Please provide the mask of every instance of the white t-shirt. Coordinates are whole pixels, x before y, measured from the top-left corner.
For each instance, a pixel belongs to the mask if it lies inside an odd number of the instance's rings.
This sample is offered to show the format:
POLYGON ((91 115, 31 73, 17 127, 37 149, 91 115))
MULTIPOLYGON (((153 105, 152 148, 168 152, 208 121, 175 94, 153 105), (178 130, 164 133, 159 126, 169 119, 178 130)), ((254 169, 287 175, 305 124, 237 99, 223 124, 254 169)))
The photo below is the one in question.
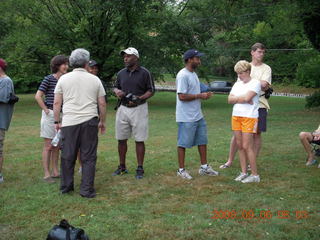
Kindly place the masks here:
POLYGON ((59 80, 56 86, 54 93, 57 94, 62 94, 63 100, 63 110, 62 127, 77 125, 87 121, 94 117, 98 116, 98 97, 102 97, 106 94, 100 79, 92 74, 88 73, 85 69, 81 68, 76 68, 71 72, 63 75, 59 80))
POLYGON ((234 104, 233 109, 232 116, 246 117, 251 118, 258 118, 259 100, 259 95, 261 88, 261 86, 260 81, 253 79, 252 78, 249 82, 245 83, 241 80, 236 82, 233 86, 231 90, 230 94, 233 94, 235 96, 241 96, 246 95, 249 91, 253 91, 257 94, 252 98, 253 104, 245 103, 238 103, 234 104))

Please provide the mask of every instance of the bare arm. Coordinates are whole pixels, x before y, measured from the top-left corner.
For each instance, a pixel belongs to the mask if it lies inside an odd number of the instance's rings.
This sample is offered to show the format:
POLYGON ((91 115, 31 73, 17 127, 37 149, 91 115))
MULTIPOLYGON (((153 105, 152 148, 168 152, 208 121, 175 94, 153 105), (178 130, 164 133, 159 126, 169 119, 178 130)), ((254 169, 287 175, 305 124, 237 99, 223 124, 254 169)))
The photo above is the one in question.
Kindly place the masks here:
POLYGON ((42 110, 47 114, 49 114, 49 110, 45 104, 43 100, 44 94, 44 92, 43 92, 39 90, 38 90, 35 95, 35 99, 42 110))
POLYGON ((210 98, 213 94, 212 92, 202 92, 204 93, 194 94, 186 94, 178 93, 179 100, 182 101, 192 101, 197 99, 201 99, 206 100, 210 98))
POLYGON ((262 80, 260 81, 261 85, 261 90, 266 91, 270 86, 269 82, 267 81, 262 80))
POLYGON ((242 103, 246 103, 253 104, 252 101, 253 97, 257 95, 257 93, 252 91, 249 91, 247 94, 240 96, 237 97, 232 94, 229 94, 228 99, 228 103, 231 104, 242 103))
POLYGON ((113 90, 116 96, 121 99, 121 98, 125 96, 125 93, 121 90, 117 88, 114 88, 113 90))
POLYGON ((154 92, 150 91, 148 91, 144 93, 144 94, 138 97, 142 100, 146 100, 154 95, 154 92))
POLYGON ((101 134, 104 134, 106 129, 105 128, 106 111, 106 105, 105 96, 100 96, 102 97, 98 97, 98 101, 99 115, 99 123, 98 127, 100 128, 101 134))
POLYGON ((60 120, 60 115, 61 109, 63 98, 62 94, 56 94, 58 93, 54 94, 54 103, 53 107, 54 117, 54 121, 59 123, 57 124, 55 124, 56 131, 57 129, 58 131, 61 127, 60 120))

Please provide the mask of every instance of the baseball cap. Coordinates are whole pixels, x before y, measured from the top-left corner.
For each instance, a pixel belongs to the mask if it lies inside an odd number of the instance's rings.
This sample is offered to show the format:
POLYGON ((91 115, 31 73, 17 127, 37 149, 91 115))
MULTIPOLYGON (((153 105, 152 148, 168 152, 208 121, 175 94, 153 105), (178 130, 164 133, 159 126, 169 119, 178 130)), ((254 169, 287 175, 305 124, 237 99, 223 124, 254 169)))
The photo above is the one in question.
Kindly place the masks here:
POLYGON ((186 60, 193 57, 199 57, 204 55, 204 53, 202 53, 195 49, 190 49, 186 51, 183 56, 184 60, 186 60))
POLYGON ((121 51, 120 54, 122 55, 126 54, 130 55, 134 55, 139 58, 139 55, 138 50, 132 47, 130 47, 126 49, 121 51))
POLYGON ((94 60, 90 60, 89 63, 89 67, 97 66, 99 64, 94 60))
POLYGON ((0 59, 0 66, 3 71, 5 71, 7 67, 7 64, 5 60, 1 58, 0 59))

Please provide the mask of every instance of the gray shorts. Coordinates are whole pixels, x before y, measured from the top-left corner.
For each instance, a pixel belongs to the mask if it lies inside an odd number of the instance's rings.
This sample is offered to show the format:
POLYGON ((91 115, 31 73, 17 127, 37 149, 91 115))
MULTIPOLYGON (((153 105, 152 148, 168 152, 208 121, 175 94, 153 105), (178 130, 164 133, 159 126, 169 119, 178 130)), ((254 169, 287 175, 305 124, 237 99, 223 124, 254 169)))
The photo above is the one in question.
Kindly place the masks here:
POLYGON ((115 127, 116 135, 116 140, 124 140, 128 139, 132 136, 137 142, 142 142, 147 140, 148 136, 148 103, 143 104, 136 107, 131 107, 131 108, 121 105, 118 109, 116 115, 115 127))
POLYGON ((258 132, 266 132, 267 130, 267 109, 265 108, 259 108, 258 126, 258 132))
POLYGON ((0 157, 4 156, 3 155, 3 146, 5 135, 5 130, 4 129, 0 129, 0 157))

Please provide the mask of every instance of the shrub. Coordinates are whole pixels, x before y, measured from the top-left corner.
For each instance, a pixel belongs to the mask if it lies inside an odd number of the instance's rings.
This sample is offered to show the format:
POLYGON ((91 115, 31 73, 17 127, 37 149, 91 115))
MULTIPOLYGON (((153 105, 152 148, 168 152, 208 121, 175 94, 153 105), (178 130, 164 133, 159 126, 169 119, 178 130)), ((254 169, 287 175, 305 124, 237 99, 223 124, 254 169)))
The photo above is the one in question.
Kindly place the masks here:
POLYGON ((306 108, 308 108, 319 107, 320 105, 320 91, 317 91, 315 92, 311 95, 306 98, 306 106, 305 104, 306 108))

